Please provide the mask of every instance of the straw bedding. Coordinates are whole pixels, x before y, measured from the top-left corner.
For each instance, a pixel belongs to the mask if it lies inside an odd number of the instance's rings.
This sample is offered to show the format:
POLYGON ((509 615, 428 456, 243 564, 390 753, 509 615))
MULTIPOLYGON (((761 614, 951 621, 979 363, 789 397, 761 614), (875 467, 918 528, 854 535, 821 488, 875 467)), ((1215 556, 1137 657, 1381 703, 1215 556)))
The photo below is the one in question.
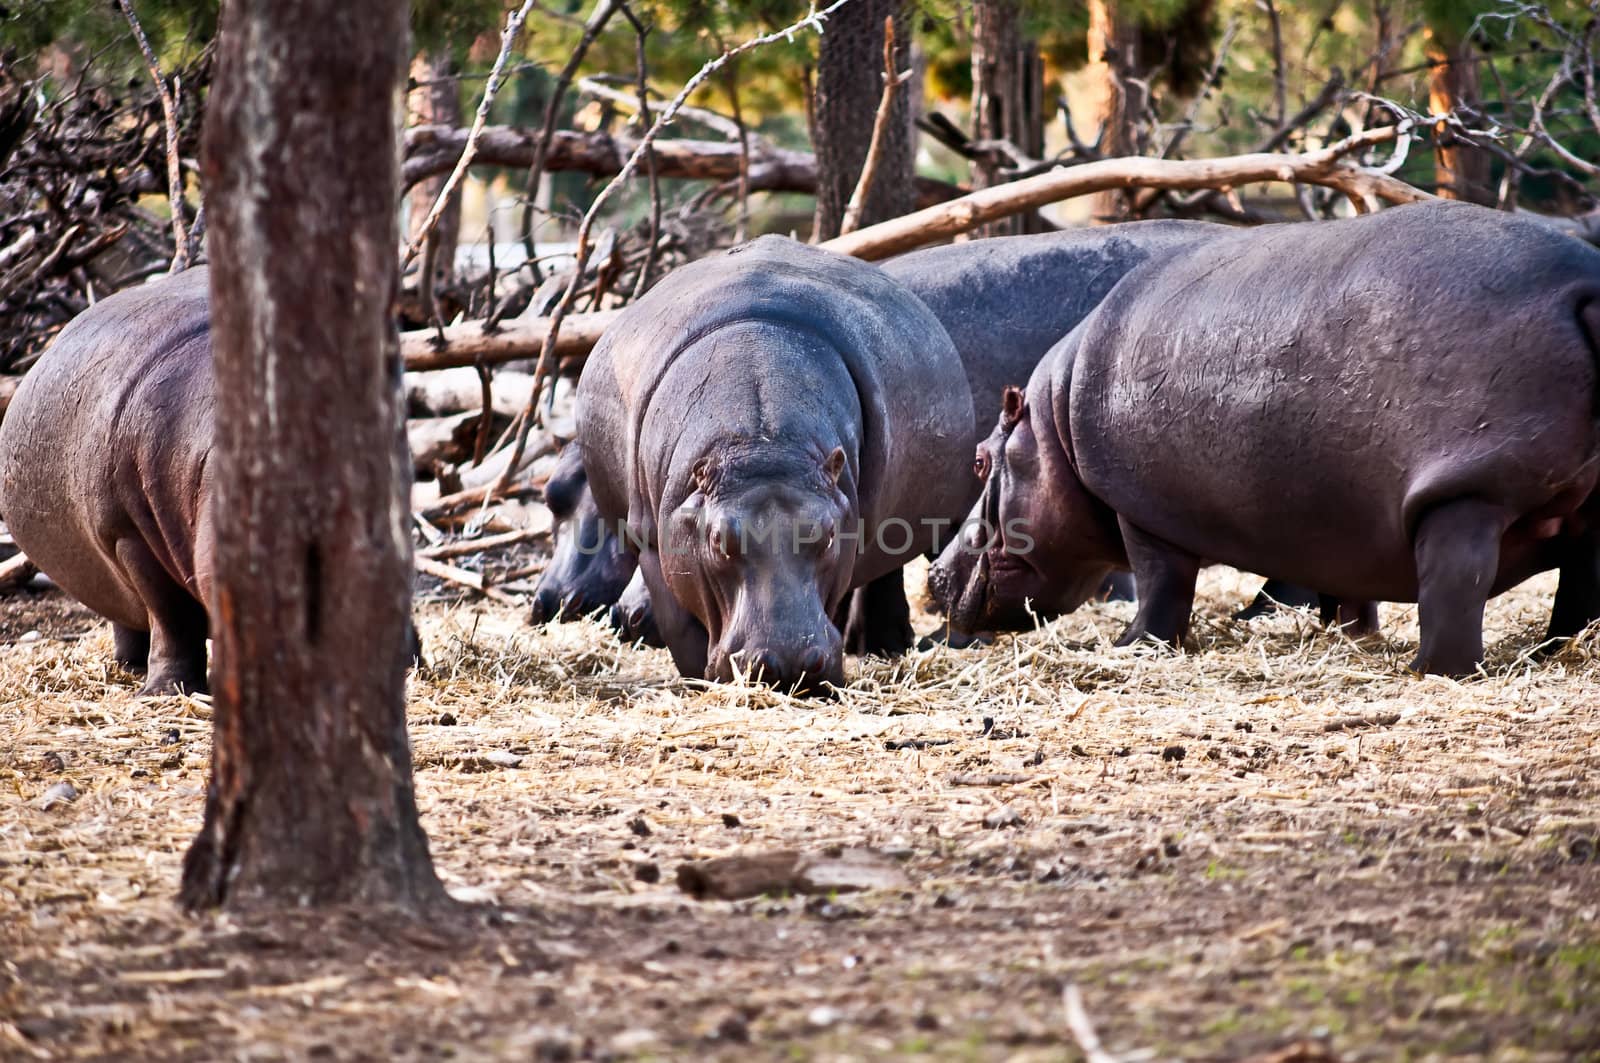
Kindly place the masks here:
POLYGON ((209 708, 203 699, 133 700, 134 681, 111 666, 109 627, 56 595, 25 591, 0 607, 0 1058, 362 1058, 1054 1060, 1079 1057, 1062 995, 1072 985, 1115 1058, 1573 1058, 1600 1051, 1600 692, 1593 635, 1552 660, 1530 660, 1554 583, 1545 577, 1490 603, 1487 676, 1463 683, 1403 674, 1416 640, 1414 608, 1384 607, 1384 636, 1358 647, 1299 613, 1237 624, 1227 618, 1256 585, 1249 577, 1206 572, 1189 655, 1109 647, 1132 606, 1103 605, 978 651, 937 649, 890 661, 851 661, 851 686, 835 701, 796 700, 760 687, 707 687, 678 680, 665 653, 626 647, 592 621, 534 631, 501 603, 432 601, 419 609, 431 666, 411 682, 409 713, 417 787, 436 865, 463 911, 422 927, 376 912, 187 917, 172 903, 183 849, 199 825, 208 758, 209 708), (678 866, 710 856, 870 847, 903 870, 908 889, 696 902, 675 887, 678 866))

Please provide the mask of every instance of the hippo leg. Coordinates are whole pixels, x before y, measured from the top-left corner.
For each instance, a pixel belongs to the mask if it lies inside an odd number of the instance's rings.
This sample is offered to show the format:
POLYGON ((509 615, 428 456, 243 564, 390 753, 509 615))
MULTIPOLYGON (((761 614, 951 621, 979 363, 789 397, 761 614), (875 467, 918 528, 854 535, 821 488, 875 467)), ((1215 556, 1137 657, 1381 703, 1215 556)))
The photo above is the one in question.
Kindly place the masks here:
POLYGON ((1138 609, 1134 619, 1115 644, 1119 646, 1131 645, 1151 637, 1180 648, 1188 629, 1200 563, 1199 558, 1136 527, 1120 517, 1119 522, 1140 593, 1138 609))
MULTIPOLYGON (((1234 614, 1233 619, 1237 621, 1247 621, 1276 611, 1281 607, 1299 608, 1319 605, 1319 596, 1316 592, 1280 579, 1273 578, 1267 580, 1250 604, 1245 608, 1234 614)), ((1330 618, 1325 615, 1324 622, 1330 618)))
POLYGON ((706 678, 709 644, 708 634, 699 621, 680 604, 665 583, 657 553, 652 550, 640 551, 638 570, 642 575, 649 593, 649 599, 656 626, 681 676, 694 679, 706 678))
POLYGON ((1368 600, 1351 600, 1318 594, 1318 599, 1320 619, 1324 625, 1331 625, 1352 636, 1362 636, 1376 634, 1379 629, 1377 602, 1368 600))
POLYGON ((150 621, 149 645, 146 681, 138 693, 142 697, 207 691, 206 662, 207 617, 204 607, 183 587, 172 579, 141 540, 125 538, 116 542, 115 551, 118 562, 147 610, 150 621))
MULTIPOLYGON (((1600 534, 1591 532, 1575 538, 1563 548, 1559 568, 1559 581, 1545 640, 1563 641, 1579 634, 1600 615, 1600 534)), ((1559 645, 1549 645, 1546 652, 1557 650, 1559 645)))
POLYGON ((995 635, 989 632, 969 633, 960 632, 953 628, 946 622, 930 635, 918 639, 916 646, 917 651, 928 651, 939 645, 958 650, 990 645, 995 641, 995 635))
POLYGON ((1094 600, 1108 602, 1137 601, 1137 591, 1136 582, 1132 573, 1124 571, 1114 571, 1105 578, 1096 592, 1094 600))
POLYGON ((905 593, 903 572, 897 569, 852 592, 844 602, 845 622, 842 626, 845 653, 897 657, 910 649, 915 641, 915 634, 911 626, 909 605, 905 593))
POLYGON ((150 632, 127 627, 113 622, 114 659, 121 667, 135 674, 143 674, 147 669, 151 643, 150 632))
POLYGON ((1483 658, 1482 623, 1485 604, 1499 564, 1499 545, 1509 520, 1503 509, 1473 498, 1442 504, 1426 512, 1418 525, 1414 541, 1418 578, 1419 625, 1421 630, 1419 654, 1409 667, 1415 672, 1461 676, 1473 673, 1483 658))

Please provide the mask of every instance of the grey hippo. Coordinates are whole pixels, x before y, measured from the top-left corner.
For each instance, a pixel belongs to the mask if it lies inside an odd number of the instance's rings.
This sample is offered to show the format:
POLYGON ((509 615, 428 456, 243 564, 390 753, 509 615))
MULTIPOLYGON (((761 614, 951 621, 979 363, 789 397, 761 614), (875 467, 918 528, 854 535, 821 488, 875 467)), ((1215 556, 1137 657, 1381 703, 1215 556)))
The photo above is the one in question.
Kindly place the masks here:
POLYGON ((1037 368, 1024 391, 1008 391, 997 427, 975 453, 984 491, 971 516, 1000 531, 953 540, 930 572, 930 585, 958 627, 1021 627, 1027 599, 1054 611, 1075 608, 1110 569, 1132 565, 1141 591, 1139 609, 1119 642, 1153 638, 1178 645, 1186 634, 1200 559, 1211 559, 1324 590, 1340 598, 1418 601, 1421 636, 1415 672, 1471 673, 1481 661, 1485 600, 1545 569, 1561 571, 1547 638, 1574 636, 1600 614, 1600 533, 1594 489, 1600 465, 1600 251, 1492 209, 1433 201, 1346 220, 1242 230, 1134 269, 1037 368))
MULTIPOLYGON (((985 429, 1006 385, 1024 381, 1045 352, 1087 314, 1128 270, 1150 258, 1230 231, 1223 226, 1165 220, 1040 235, 972 241, 906 254, 880 266, 932 309, 957 347, 979 420, 985 429)), ((557 551, 539 584, 533 622, 590 611, 617 594, 631 556, 618 550, 608 528, 593 536, 592 504, 575 498, 568 484, 579 483, 582 469, 564 453, 561 468, 551 479, 557 519, 557 551)), ((898 653, 910 644, 909 614, 893 574, 873 586, 857 590, 849 601, 849 616, 835 615, 850 651, 898 653)), ((625 637, 660 645, 643 580, 636 572, 609 615, 625 637)), ((1288 604, 1315 603, 1316 595, 1275 580, 1265 588, 1249 612, 1260 612, 1269 599, 1288 604)), ((1100 589, 1107 597, 1132 598, 1132 582, 1126 573, 1112 573, 1100 589)))

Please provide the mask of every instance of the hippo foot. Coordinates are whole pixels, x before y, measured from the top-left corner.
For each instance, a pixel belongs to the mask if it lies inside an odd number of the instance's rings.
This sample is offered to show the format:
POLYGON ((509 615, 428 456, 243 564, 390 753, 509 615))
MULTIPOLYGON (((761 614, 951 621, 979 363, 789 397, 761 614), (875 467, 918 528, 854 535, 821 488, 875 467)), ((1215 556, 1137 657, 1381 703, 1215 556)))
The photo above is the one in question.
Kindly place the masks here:
POLYGON ((939 646, 960 650, 991 645, 996 636, 991 632, 966 633, 955 630, 947 624, 931 635, 922 637, 917 643, 917 650, 925 652, 939 646))
POLYGON ((209 685, 203 675, 198 678, 187 672, 179 670, 153 671, 134 696, 141 698, 149 698, 209 693, 209 685))
POLYGON ((113 623, 114 659, 120 667, 133 674, 142 675, 147 671, 151 637, 149 631, 142 631, 113 623))

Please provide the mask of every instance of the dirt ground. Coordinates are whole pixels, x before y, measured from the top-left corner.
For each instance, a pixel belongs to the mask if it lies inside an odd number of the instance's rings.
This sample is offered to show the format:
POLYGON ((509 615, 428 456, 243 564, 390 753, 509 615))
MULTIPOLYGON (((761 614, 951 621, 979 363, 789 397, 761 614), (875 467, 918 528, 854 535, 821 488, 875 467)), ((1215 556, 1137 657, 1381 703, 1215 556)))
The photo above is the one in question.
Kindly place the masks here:
POLYGON ((204 699, 133 700, 134 680, 111 666, 109 628, 52 592, 0 599, 0 1058, 336 1059, 1067 1060, 1085 1056, 1064 1002, 1072 986, 1109 1059, 1600 1059, 1600 690, 1593 638, 1551 661, 1530 661, 1552 587, 1542 579, 1491 604, 1488 677, 1462 683, 1404 675, 1415 637, 1414 609, 1385 606, 1383 639, 1358 647, 1296 613, 1240 624, 1228 620, 1255 582, 1218 569, 1206 574, 1191 654, 1109 648, 1130 606, 1098 605, 1032 634, 976 651, 933 650, 894 661, 851 662, 852 687, 837 701, 798 701, 747 686, 708 689, 676 679, 665 653, 627 649, 592 622, 535 632, 504 605, 426 603, 419 614, 432 662, 413 682, 410 715, 419 797, 438 870, 464 909, 432 926, 398 923, 380 911, 253 918, 183 914, 173 903, 183 850, 199 826, 210 730, 204 699), (697 902, 676 886, 682 863, 721 854, 872 847, 905 873, 902 886, 869 892, 697 902))

